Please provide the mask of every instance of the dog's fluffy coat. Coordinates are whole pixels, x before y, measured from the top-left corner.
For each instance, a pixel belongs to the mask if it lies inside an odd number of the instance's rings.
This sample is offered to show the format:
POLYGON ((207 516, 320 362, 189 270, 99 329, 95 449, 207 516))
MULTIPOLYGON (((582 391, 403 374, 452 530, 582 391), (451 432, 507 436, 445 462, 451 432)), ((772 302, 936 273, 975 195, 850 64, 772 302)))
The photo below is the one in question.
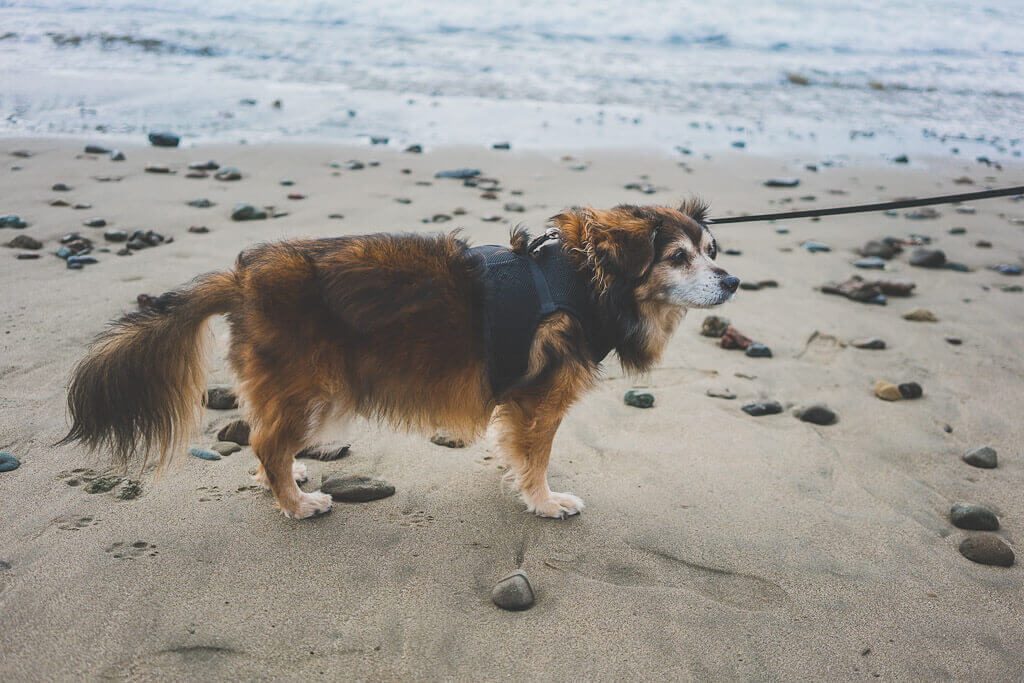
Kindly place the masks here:
MULTIPOLYGON (((398 426, 426 430, 440 429, 471 439, 492 423, 511 479, 531 512, 559 518, 581 511, 583 502, 573 494, 550 492, 545 475, 555 432, 571 404, 594 383, 600 369, 589 354, 580 324, 569 314, 557 312, 542 320, 533 340, 527 375, 502 395, 493 395, 488 379, 479 316, 484 295, 480 262, 457 235, 381 235, 299 240, 259 246, 239 254, 234 271, 203 275, 184 288, 159 297, 150 308, 124 317, 99 338, 75 371, 67 397, 73 425, 66 439, 111 452, 116 463, 127 465, 135 456, 157 451, 159 467, 183 450, 196 424, 205 384, 204 342, 208 317, 225 313, 231 329, 229 361, 238 379, 237 391, 252 428, 251 443, 261 466, 256 479, 269 486, 284 514, 300 519, 330 509, 330 496, 299 490, 294 458, 328 422, 346 415, 359 415, 398 426)), ((686 308, 719 304, 731 296, 738 282, 712 263, 718 247, 704 225, 706 206, 692 200, 679 208, 620 206, 610 210, 573 209, 551 218, 568 258, 588 277, 595 303, 613 337, 620 361, 627 372, 642 372, 655 363, 686 308)), ((510 247, 524 254, 530 239, 526 231, 515 229, 510 247)))

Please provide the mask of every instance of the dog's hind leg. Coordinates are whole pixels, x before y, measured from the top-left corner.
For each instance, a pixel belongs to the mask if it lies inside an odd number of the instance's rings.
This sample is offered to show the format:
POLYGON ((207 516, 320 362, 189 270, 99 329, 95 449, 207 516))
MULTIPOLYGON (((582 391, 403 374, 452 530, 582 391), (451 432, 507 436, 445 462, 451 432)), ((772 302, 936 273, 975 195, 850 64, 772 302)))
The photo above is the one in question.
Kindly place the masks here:
POLYGON ((294 455, 302 448, 307 422, 299 416, 295 416, 264 406, 258 419, 254 420, 251 442, 261 467, 260 471, 268 484, 282 513, 291 518, 300 519, 329 511, 333 504, 330 496, 321 492, 308 493, 299 489, 295 479, 305 479, 305 466, 300 467, 301 473, 295 468, 294 455))

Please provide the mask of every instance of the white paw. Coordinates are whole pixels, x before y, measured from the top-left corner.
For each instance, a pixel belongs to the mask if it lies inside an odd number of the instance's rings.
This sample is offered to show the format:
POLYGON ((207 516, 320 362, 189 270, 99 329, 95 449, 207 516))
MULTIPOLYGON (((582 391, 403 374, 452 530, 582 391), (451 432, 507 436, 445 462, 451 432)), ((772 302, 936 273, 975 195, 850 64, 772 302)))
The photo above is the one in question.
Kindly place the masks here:
POLYGON ((332 507, 333 501, 330 495, 320 492, 306 493, 300 491, 295 503, 287 509, 282 506, 282 511, 285 516, 294 519, 303 519, 329 512, 332 507))
POLYGON ((295 462, 292 467, 292 474, 295 481, 300 484, 308 480, 307 469, 306 464, 295 462))
POLYGON ((547 498, 531 502, 527 500, 527 510, 539 516, 562 519, 579 514, 584 508, 583 500, 569 493, 550 492, 547 498))

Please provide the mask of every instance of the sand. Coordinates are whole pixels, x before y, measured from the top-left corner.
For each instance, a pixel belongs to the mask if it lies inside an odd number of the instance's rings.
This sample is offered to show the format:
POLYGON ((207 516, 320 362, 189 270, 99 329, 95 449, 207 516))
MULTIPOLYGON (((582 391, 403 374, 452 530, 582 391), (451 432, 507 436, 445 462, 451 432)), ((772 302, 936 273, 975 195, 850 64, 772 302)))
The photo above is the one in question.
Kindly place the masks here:
MULTIPOLYGON (((812 173, 803 167, 820 159, 757 158, 739 151, 710 159, 641 153, 538 154, 476 149, 428 150, 422 156, 378 147, 342 148, 327 145, 227 146, 178 149, 123 146, 128 161, 79 157, 85 142, 10 138, 0 142, 0 214, 20 214, 28 230, 0 230, 0 243, 24 233, 46 242, 39 261, 17 261, 14 250, 0 249, 0 448, 19 457, 21 468, 0 476, 0 578, 0 678, 12 681, 115 678, 596 679, 937 679, 1013 679, 1024 669, 1024 569, 974 565, 956 550, 965 533, 947 521, 953 501, 985 504, 1002 519, 1000 535, 1020 556, 1024 512, 1022 450, 1024 439, 1024 295, 999 289, 1023 281, 987 270, 996 263, 1022 263, 1024 203, 1003 199, 978 202, 973 216, 940 207, 940 219, 917 221, 877 214, 785 223, 718 226, 723 266, 745 280, 777 279, 779 288, 743 292, 717 312, 692 311, 674 337, 660 367, 643 378, 627 378, 611 360, 604 380, 571 411, 555 441, 550 485, 585 498, 583 515, 564 521, 534 518, 499 485, 499 468, 486 441, 455 450, 358 422, 345 433, 352 454, 332 463, 308 461, 312 482, 335 471, 384 478, 398 487, 394 497, 366 504, 338 504, 328 516, 304 521, 286 520, 248 479, 255 462, 250 447, 214 463, 188 457, 158 482, 144 475, 142 496, 129 502, 66 484, 72 469, 99 466, 77 447, 53 448, 67 427, 63 396, 71 368, 106 321, 133 308, 138 293, 158 294, 202 272, 229 267, 238 251, 259 241, 292 237, 461 228, 473 243, 503 242, 512 221, 538 231, 559 208, 575 204, 670 203, 696 192, 711 200, 713 216, 967 190, 952 180, 966 174, 980 186, 1022 184, 1021 167, 990 168, 966 159, 915 159, 905 166, 854 157, 812 173), (822 294, 815 287, 851 276, 855 250, 867 239, 922 233, 972 273, 910 268, 905 254, 890 262, 885 276, 914 280, 916 296, 876 307, 822 294), (102 230, 80 227, 90 217, 104 217, 111 228, 157 230, 175 242, 125 257, 98 253, 99 263, 74 272, 53 255, 61 235, 74 229, 101 241, 102 230), (718 313, 775 353, 772 359, 749 358, 697 333, 706 314, 718 313), (517 567, 526 571, 538 595, 532 610, 502 612, 489 600, 493 582, 517 567), (434 171, 473 166, 503 181, 497 202, 434 171), (924 398, 889 404, 871 393, 876 379, 920 382, 924 398), (209 159, 241 169, 238 182, 184 178, 186 164, 209 159), (791 407, 821 400, 838 413, 839 423, 822 428, 795 419, 791 407), (271 205, 289 215, 264 221, 232 222, 228 215, 236 202, 271 205), (998 469, 975 469, 959 459, 966 449, 987 444, 999 451, 998 469), (786 412, 754 419, 739 408, 759 398, 780 400, 786 412), (622 394, 640 386, 656 395, 649 411, 625 406, 622 394), (849 340, 877 334, 889 344, 884 352, 854 349, 849 340), (798 175, 798 189, 766 189, 763 179, 798 175), (901 315, 914 308, 931 309, 939 323, 908 322, 901 315), (461 207, 468 212, 441 226, 421 219, 461 207), (328 166, 352 159, 381 163, 356 172, 328 166), (812 254, 799 247, 806 238, 830 244, 832 252, 812 254), (622 188, 644 177, 660 190, 648 195, 622 188), (93 205, 87 210, 48 206, 57 197, 93 205), (146 163, 168 164, 175 175, 144 173, 146 163), (737 400, 710 398, 705 390, 729 388, 737 400), (185 205, 202 196, 217 204, 205 210, 185 205), (525 204, 524 214, 502 211, 508 200, 525 204), (27 160, 7 155, 18 148, 34 152, 27 160)), ((198 446, 209 446, 236 411, 206 411, 198 446)), ((220 321, 210 383, 232 381, 223 360, 225 326, 220 321)))

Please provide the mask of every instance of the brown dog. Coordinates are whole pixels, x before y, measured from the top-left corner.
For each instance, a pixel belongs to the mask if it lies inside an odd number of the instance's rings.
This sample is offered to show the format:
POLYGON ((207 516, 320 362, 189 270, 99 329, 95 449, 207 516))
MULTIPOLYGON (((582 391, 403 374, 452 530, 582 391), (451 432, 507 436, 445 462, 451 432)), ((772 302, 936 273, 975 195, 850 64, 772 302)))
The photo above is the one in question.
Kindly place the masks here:
MULTIPOLYGON (((529 510, 545 517, 566 517, 584 508, 579 497, 549 490, 546 474, 554 434, 571 404, 596 382, 601 358, 591 337, 601 334, 629 373, 643 372, 657 362, 670 336, 688 308, 711 307, 730 299, 740 281, 714 264, 718 245, 704 224, 706 205, 690 200, 679 208, 619 206, 610 210, 572 209, 550 219, 560 242, 544 247, 583 285, 582 304, 536 310, 521 349, 502 350, 512 357, 521 351, 521 373, 497 387, 495 349, 513 342, 518 332, 497 339, 486 323, 505 320, 488 287, 488 262, 455 235, 379 235, 299 240, 258 246, 239 254, 234 271, 202 275, 185 288, 162 295, 146 310, 125 316, 104 333, 76 369, 67 397, 73 425, 63 442, 80 441, 92 449, 106 448, 121 466, 156 449, 160 467, 182 450, 195 429, 205 387, 204 343, 208 317, 226 313, 231 329, 230 362, 238 380, 238 394, 252 426, 251 443, 261 464, 256 479, 271 489, 280 509, 288 517, 303 518, 330 510, 331 496, 299 489, 306 468, 293 460, 330 423, 354 414, 424 431, 439 428, 470 439, 493 423, 510 478, 529 510)), ((522 260, 535 273, 529 235, 517 228, 503 256, 522 260)), ((547 293, 545 282, 514 283, 547 293)))

